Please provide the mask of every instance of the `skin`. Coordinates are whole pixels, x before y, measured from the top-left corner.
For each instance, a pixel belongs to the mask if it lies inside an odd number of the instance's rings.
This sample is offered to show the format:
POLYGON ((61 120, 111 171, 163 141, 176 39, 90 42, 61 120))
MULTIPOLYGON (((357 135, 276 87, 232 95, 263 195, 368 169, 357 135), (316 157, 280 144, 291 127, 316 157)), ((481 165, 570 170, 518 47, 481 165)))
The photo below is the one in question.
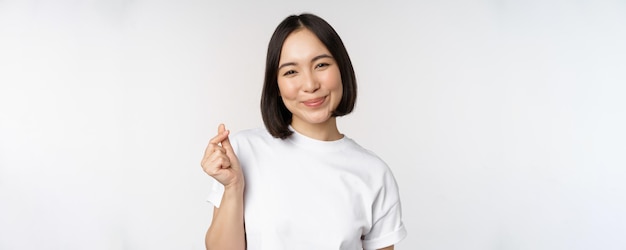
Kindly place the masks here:
POLYGON ((244 177, 237 156, 236 156, 228 138, 229 132, 222 123, 218 127, 218 134, 210 140, 201 163, 204 171, 211 176, 224 185, 225 190, 221 202, 220 208, 214 207, 213 220, 206 234, 205 243, 207 249, 221 249, 246 250, 244 222, 244 205, 243 194, 245 186, 244 177))
MULTIPOLYGON (((304 28, 295 31, 288 36, 283 45, 279 62, 278 79, 277 79, 281 97, 287 108, 293 115, 291 126, 300 133, 312 138, 325 141, 331 141, 340 139, 344 136, 337 130, 336 118, 331 116, 341 100, 343 91, 340 72, 337 63, 323 43, 309 30, 304 28)), ((213 221, 207 232, 205 240, 207 249, 235 249, 244 250, 246 246, 245 238, 243 194, 245 183, 242 170, 228 138, 229 132, 221 123, 218 128, 218 134, 211 139, 203 157, 202 166, 205 172, 224 185, 225 189, 220 208, 214 207, 213 221)), ((380 249, 383 250, 394 250, 394 245, 380 249)))
POLYGON ((323 43, 309 29, 299 29, 290 34, 285 41, 282 48, 277 79, 281 97, 287 108, 293 115, 291 126, 300 133, 315 139, 327 141, 337 140, 343 137, 338 131, 335 117, 331 116, 341 100, 343 92, 340 73, 337 63, 323 43))

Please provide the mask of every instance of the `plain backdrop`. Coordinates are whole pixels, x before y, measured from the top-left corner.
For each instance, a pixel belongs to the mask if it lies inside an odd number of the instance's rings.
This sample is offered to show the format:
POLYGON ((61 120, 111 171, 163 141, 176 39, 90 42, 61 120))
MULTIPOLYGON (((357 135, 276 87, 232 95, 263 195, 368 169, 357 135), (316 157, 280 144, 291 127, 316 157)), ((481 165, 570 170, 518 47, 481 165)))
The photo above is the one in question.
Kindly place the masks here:
POLYGON ((233 131, 262 126, 259 104, 267 44, 276 25, 288 15, 310 11, 328 20, 341 36, 351 56, 360 86, 356 111, 338 120, 341 131, 383 158, 395 173, 401 192, 404 221, 409 234, 395 249, 530 249, 626 249, 626 3, 622 1, 497 0, 481 1, 446 0, 442 1, 232 1, 128 0, 22 1, 0 0, 0 249, 201 249, 213 208, 206 201, 210 179, 199 167, 205 146, 222 121, 233 131))

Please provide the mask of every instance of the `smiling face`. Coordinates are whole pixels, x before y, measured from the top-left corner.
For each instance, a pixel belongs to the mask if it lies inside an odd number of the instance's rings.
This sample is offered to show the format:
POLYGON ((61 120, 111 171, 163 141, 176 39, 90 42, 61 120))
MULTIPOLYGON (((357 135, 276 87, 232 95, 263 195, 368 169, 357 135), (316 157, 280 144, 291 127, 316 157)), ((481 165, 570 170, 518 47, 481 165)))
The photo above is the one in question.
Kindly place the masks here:
POLYGON ((315 34, 305 28, 293 32, 286 38, 281 51, 277 80, 281 98, 286 107, 293 115, 291 124, 294 128, 324 125, 331 123, 334 127, 333 112, 341 101, 343 91, 340 71, 337 63, 328 50, 315 34))

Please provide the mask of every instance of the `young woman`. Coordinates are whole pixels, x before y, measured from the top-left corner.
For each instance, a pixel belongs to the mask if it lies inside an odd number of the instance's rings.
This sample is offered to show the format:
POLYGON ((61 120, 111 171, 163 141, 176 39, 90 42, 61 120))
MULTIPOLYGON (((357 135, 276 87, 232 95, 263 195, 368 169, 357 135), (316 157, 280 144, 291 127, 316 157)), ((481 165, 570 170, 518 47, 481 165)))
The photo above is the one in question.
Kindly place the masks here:
POLYGON ((390 249, 407 235, 401 219, 401 208, 397 185, 391 171, 381 159, 341 133, 337 128, 336 117, 350 113, 355 105, 357 87, 354 71, 347 52, 339 36, 327 22, 311 13, 288 17, 277 27, 269 43, 261 107, 265 128, 242 131, 229 138, 230 132, 221 124, 215 137, 211 139, 202 161, 203 170, 216 180, 208 199, 215 206, 212 223, 206 235, 206 249, 263 249, 267 250, 340 249, 390 249))

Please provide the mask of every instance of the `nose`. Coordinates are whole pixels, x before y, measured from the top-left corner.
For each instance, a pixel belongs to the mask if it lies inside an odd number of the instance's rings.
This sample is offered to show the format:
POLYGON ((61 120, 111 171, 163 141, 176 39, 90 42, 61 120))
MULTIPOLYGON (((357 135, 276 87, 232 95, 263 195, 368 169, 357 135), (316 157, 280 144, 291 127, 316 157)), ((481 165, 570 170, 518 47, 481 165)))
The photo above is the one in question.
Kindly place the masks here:
POLYGON ((309 93, 313 93, 319 89, 320 88, 320 84, 319 81, 315 75, 314 72, 309 72, 304 78, 302 88, 304 92, 309 93))

